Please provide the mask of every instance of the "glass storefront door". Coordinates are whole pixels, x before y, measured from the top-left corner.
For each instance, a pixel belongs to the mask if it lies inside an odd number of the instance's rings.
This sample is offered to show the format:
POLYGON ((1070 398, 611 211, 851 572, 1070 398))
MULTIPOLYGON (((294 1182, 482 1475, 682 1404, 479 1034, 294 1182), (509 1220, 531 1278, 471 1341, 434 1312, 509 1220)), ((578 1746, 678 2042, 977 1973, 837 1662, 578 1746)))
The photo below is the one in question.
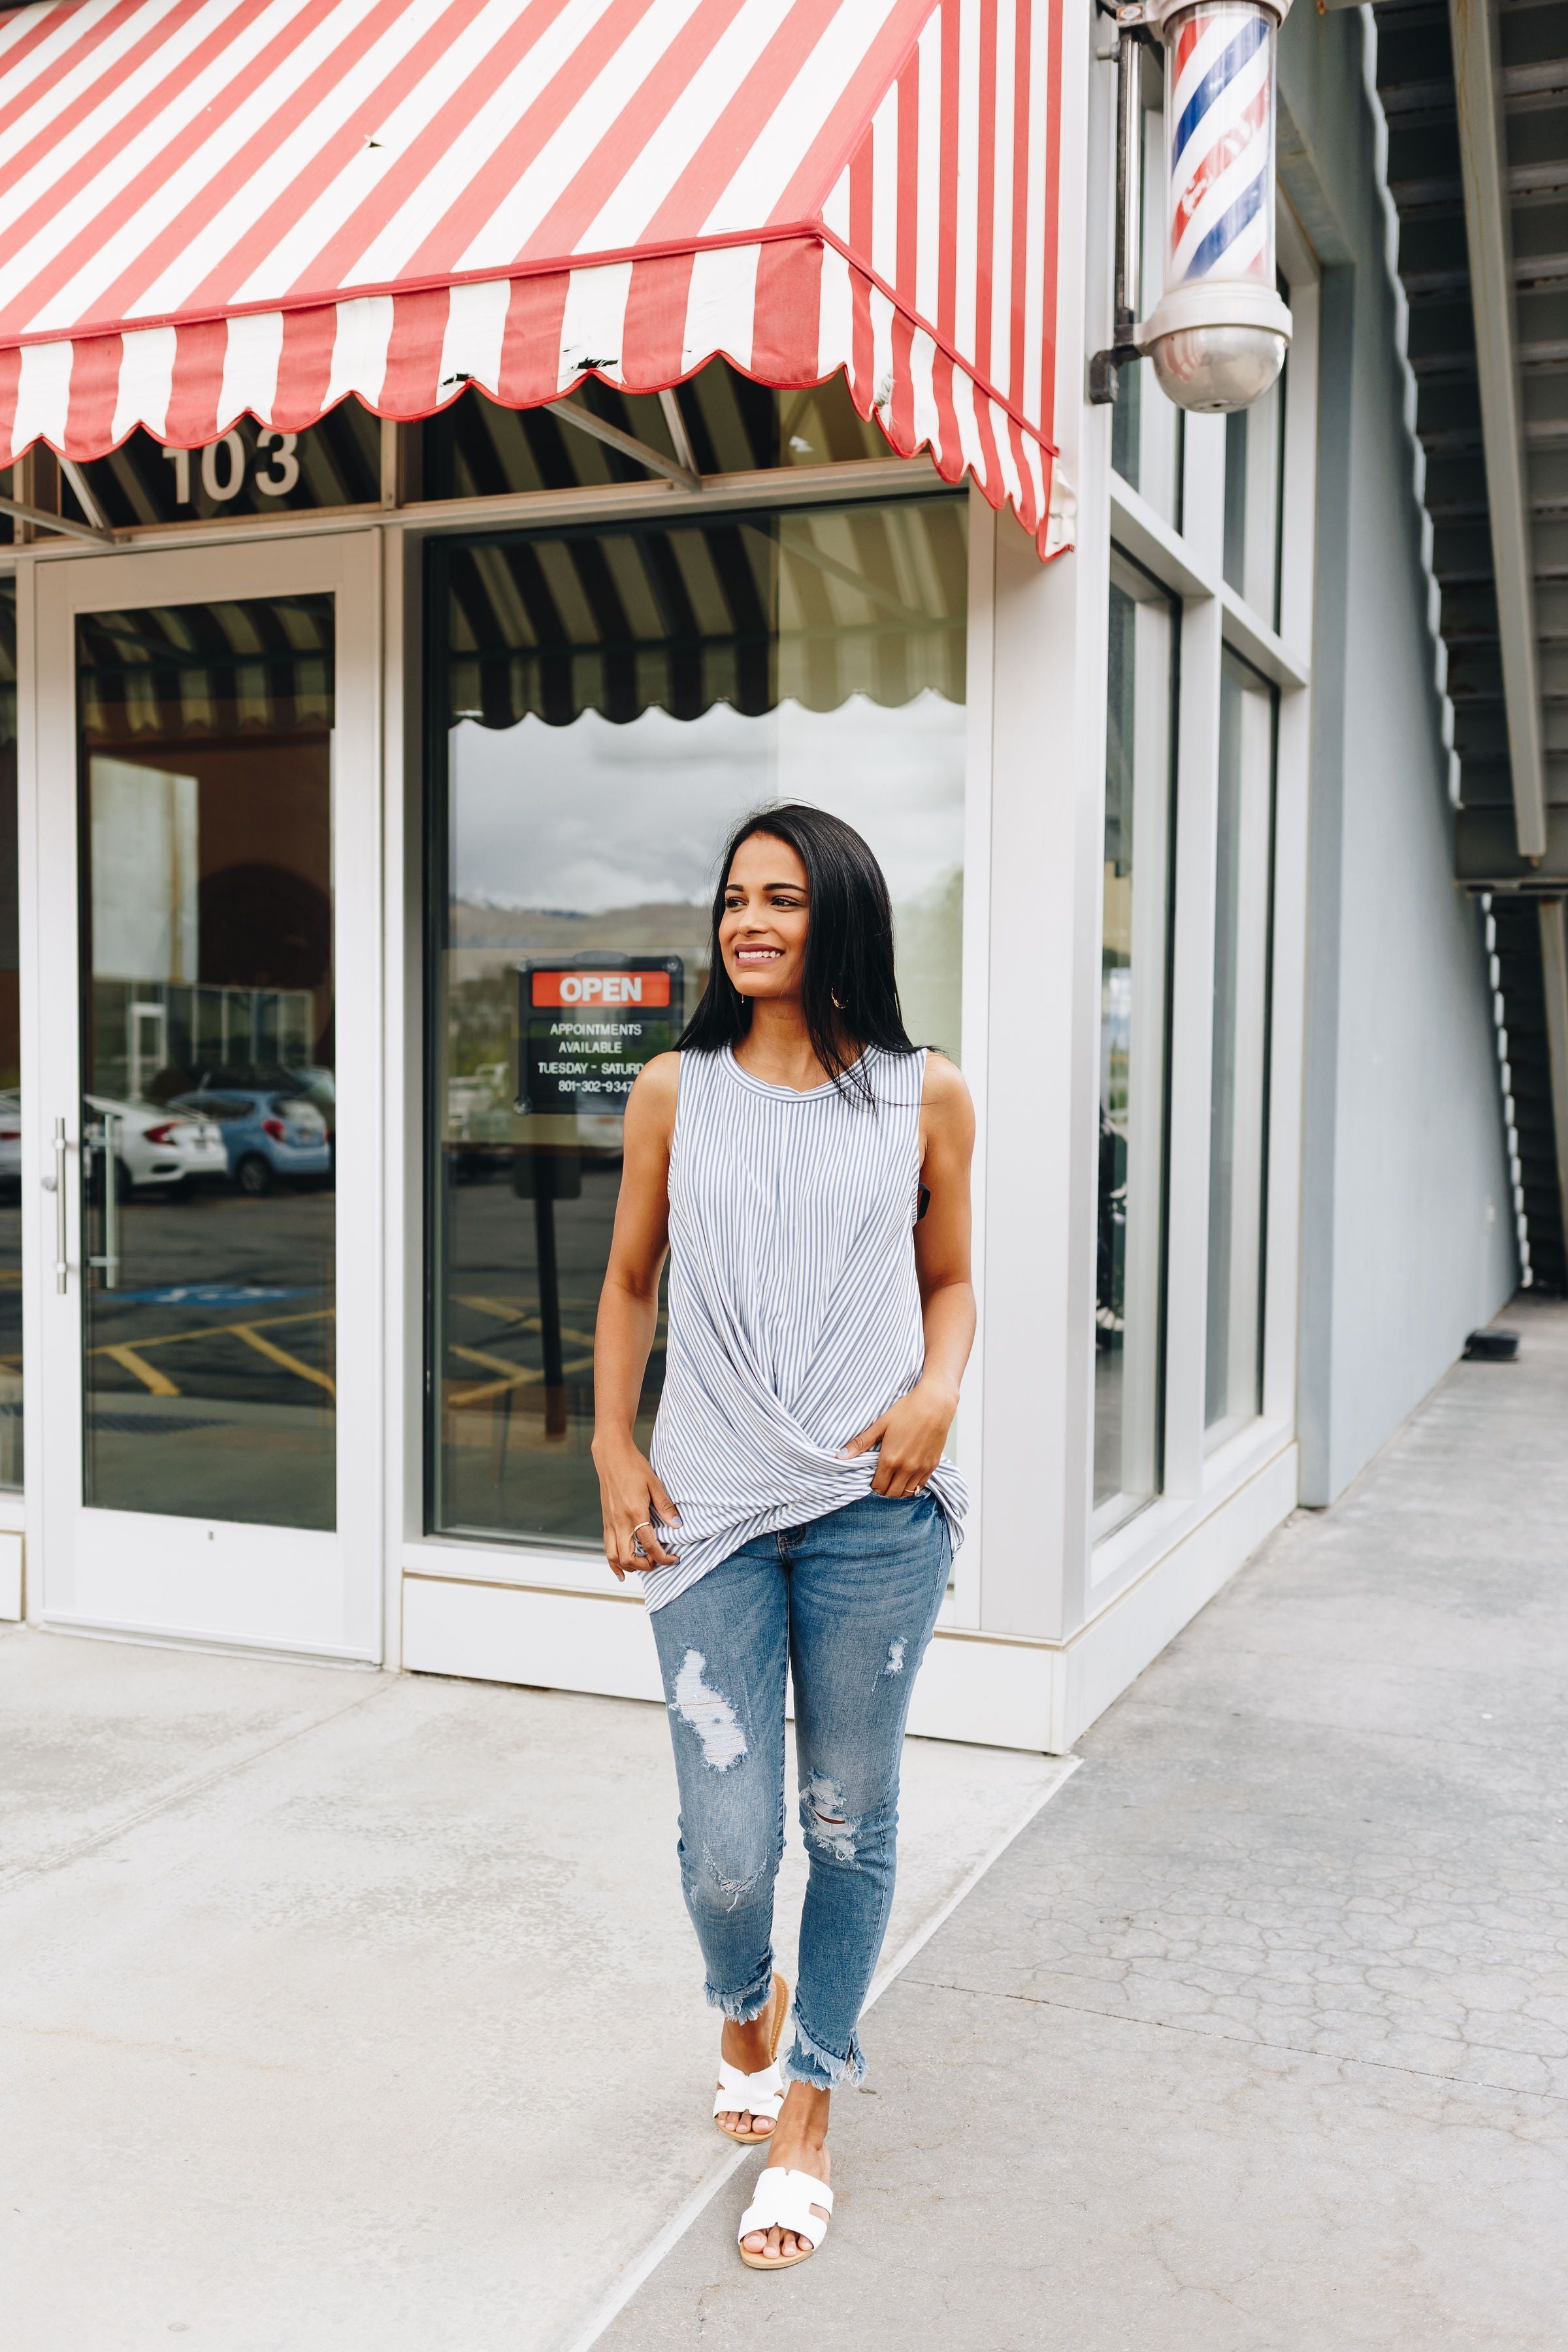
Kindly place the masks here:
POLYGON ((379 1451, 374 1373, 376 1257, 377 648, 374 542, 347 538, 304 547, 119 557, 49 566, 38 582, 40 903, 78 916, 40 937, 42 1200, 46 1207, 46 1614, 291 1649, 370 1655, 377 1646, 379 1451))

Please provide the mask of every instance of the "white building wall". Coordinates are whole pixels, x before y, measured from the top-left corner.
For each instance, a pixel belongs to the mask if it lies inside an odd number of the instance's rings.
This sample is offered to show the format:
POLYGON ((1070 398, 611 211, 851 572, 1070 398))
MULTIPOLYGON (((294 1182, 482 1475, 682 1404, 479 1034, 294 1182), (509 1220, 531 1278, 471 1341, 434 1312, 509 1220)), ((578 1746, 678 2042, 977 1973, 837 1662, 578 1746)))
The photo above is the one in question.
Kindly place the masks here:
POLYGON ((1323 264, 1316 590, 1299 1411, 1302 1501, 1323 1505, 1339 1494, 1450 1365, 1469 1329, 1498 1311, 1517 1280, 1511 1198, 1482 914, 1453 884, 1453 822, 1412 437, 1380 185, 1378 125, 1363 73, 1364 11, 1330 14, 1293 9, 1281 41, 1280 165, 1283 181, 1323 264))

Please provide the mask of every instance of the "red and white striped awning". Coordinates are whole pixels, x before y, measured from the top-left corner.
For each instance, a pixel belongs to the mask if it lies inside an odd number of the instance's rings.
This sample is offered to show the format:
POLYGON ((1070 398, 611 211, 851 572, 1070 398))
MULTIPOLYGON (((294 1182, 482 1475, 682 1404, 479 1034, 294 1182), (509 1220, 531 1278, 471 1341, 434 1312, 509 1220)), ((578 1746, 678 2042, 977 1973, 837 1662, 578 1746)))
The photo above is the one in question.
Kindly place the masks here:
POLYGON ((994 506, 1011 505, 1047 555, 1066 541, 1052 463, 1061 0, 41 0, 0 18, 0 467, 39 440, 78 461, 103 455, 140 425, 171 446, 209 444, 242 416, 296 432, 352 394, 384 418, 429 416, 471 383, 516 408, 555 400, 591 373, 634 393, 664 390, 719 354, 769 386, 805 386, 844 368, 856 403, 904 456, 927 448, 947 480, 972 473, 994 506))

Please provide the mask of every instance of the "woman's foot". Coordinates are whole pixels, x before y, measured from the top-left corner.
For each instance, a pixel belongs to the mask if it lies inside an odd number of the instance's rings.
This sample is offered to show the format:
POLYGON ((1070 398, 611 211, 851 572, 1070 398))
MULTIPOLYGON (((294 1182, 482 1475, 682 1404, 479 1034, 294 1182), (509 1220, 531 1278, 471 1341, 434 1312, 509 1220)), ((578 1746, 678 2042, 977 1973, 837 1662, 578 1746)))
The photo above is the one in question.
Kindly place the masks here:
MULTIPOLYGON (((775 1974, 771 2002, 756 2018, 743 2024, 726 2020, 722 2027, 721 2051, 721 2061, 747 2074, 766 2071, 775 2058, 788 2005, 788 1990, 783 1979, 775 1974)), ((737 2138, 766 2137, 773 2130, 773 2116, 743 2110, 721 2110, 714 2116, 721 2130, 737 2138)))
MULTIPOLYGON (((831 2179, 826 2142, 831 2093, 799 2083, 792 2083, 771 2136, 766 2161, 768 2168, 802 2172, 826 2184, 831 2179)), ((740 2242, 745 2252, 764 2261, 782 2261, 814 2252, 810 2242, 787 2230, 773 2228, 749 2233, 740 2242)), ((827 2210, 817 2206, 815 2210, 826 2221, 827 2210)))

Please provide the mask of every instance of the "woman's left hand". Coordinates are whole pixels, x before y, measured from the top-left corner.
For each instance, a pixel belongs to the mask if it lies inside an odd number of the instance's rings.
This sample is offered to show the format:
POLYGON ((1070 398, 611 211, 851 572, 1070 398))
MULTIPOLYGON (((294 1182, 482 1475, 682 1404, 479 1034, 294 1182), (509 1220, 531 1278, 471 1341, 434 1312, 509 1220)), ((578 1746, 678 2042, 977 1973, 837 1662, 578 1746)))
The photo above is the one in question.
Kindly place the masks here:
POLYGON ((846 1457, 856 1457, 879 1446, 880 1454, 872 1482, 872 1492, 892 1499, 921 1492, 941 1458, 957 1406, 957 1395, 924 1380, 843 1448, 846 1457))

